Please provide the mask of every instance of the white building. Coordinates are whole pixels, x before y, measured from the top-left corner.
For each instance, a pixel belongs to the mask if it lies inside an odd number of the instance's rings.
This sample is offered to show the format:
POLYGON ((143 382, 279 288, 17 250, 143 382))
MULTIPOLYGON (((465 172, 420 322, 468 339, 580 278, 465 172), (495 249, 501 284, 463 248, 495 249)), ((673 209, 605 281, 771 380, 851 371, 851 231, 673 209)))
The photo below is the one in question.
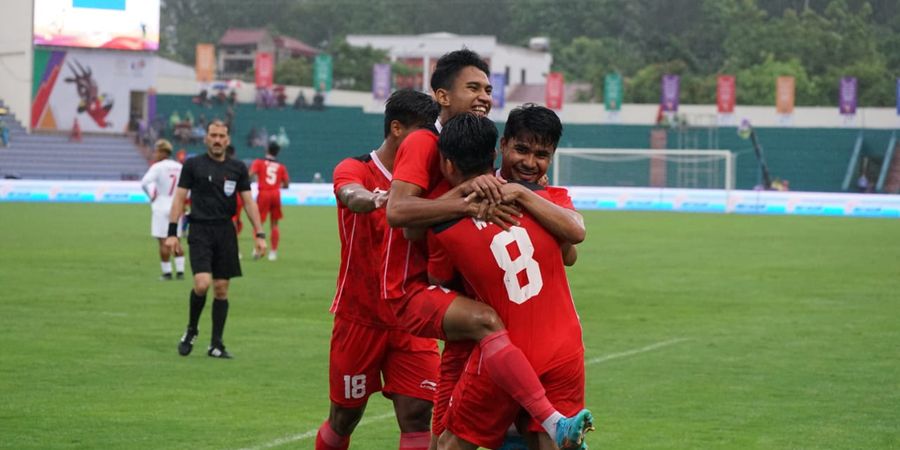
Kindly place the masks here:
POLYGON ((487 61, 493 74, 506 74, 507 89, 524 84, 544 84, 552 62, 552 55, 548 52, 498 43, 495 36, 476 35, 464 36, 448 33, 433 33, 418 35, 347 35, 347 42, 351 45, 358 47, 370 46, 374 49, 387 50, 392 62, 403 62, 414 68, 420 68, 422 72, 421 77, 416 77, 415 84, 426 91, 430 91, 428 84, 432 70, 438 58, 451 51, 467 48, 476 52, 487 61))

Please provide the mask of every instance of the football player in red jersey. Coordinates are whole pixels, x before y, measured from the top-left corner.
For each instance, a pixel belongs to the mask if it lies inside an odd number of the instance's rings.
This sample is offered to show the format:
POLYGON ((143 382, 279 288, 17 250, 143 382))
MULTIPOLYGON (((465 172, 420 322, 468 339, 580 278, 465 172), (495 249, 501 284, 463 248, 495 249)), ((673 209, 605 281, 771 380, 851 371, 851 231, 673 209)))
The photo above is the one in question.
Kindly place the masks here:
MULTIPOLYGON (((452 341, 476 340, 484 356, 483 361, 497 386, 524 407, 530 415, 541 422, 550 435, 574 442, 580 435, 585 416, 566 418, 557 410, 546 396, 540 381, 521 350, 511 343, 507 332, 495 311, 485 304, 435 285, 430 285, 427 278, 428 247, 421 242, 407 239, 401 227, 423 227, 466 215, 492 219, 506 228, 510 225, 517 225, 514 210, 502 205, 502 182, 491 175, 471 179, 450 190, 440 172, 437 144, 438 135, 433 131, 420 130, 409 135, 398 150, 387 208, 387 219, 392 228, 387 232, 383 265, 383 295, 393 309, 401 325, 414 334, 452 341), (473 201, 474 197, 483 198, 478 202, 473 201)), ((442 109, 436 128, 457 114, 469 112, 484 116, 489 113, 491 106, 491 87, 488 77, 489 68, 477 54, 469 50, 460 50, 445 55, 438 60, 431 81, 435 97, 442 109)))
POLYGON ((265 157, 254 160, 250 168, 251 179, 258 182, 258 194, 256 200, 263 224, 271 213, 270 230, 271 243, 268 258, 271 262, 277 260, 277 251, 280 239, 280 234, 278 223, 283 216, 282 211, 280 189, 285 189, 289 187, 289 177, 286 167, 276 159, 280 149, 277 143, 271 142, 268 147, 265 157))
MULTIPOLYGON (((532 104, 526 104, 512 110, 509 114, 500 143, 502 157, 497 176, 510 181, 524 181, 539 184, 546 179, 547 170, 562 134, 562 124, 557 115, 548 108, 532 104)), ((549 199, 517 183, 509 183, 502 187, 507 190, 508 200, 515 200, 518 205, 528 212, 560 241, 565 265, 573 265, 577 258, 576 244, 584 240, 586 232, 582 216, 576 211, 566 188, 544 186, 549 199)), ((440 380, 435 398, 432 431, 438 435, 443 431, 445 414, 454 387, 475 344, 471 341, 455 341, 446 343, 442 355, 440 380)), ((453 282, 455 274, 442 252, 430 249, 429 276, 433 284, 446 285, 453 282)), ((526 439, 533 438, 526 432, 526 439)))
MULTIPOLYGON (((549 399, 563 415, 582 417, 577 436, 551 436, 541 433, 541 448, 583 448, 583 432, 592 429, 592 418, 584 407, 584 353, 580 324, 569 290, 559 240, 527 212, 508 231, 488 222, 471 218, 458 218, 431 227, 432 243, 440 246, 478 298, 490 304, 506 325, 511 341, 521 350, 540 377, 549 399)), ((521 410, 519 402, 499 387, 490 373, 494 368, 482 364, 492 349, 479 347, 474 349, 465 371, 456 385, 447 414, 447 428, 439 442, 439 448, 456 449, 483 447, 496 448, 502 443, 507 428, 521 410)), ((439 140, 441 172, 453 187, 492 170, 497 134, 496 127, 489 119, 471 114, 461 114, 447 122, 439 140)), ((520 188, 510 186, 517 184, 549 199, 550 195, 541 186, 526 182, 514 182, 500 188, 505 192, 518 192, 520 188)), ((538 423, 531 423, 528 431, 539 432, 544 428, 538 423)))
POLYGON ((408 450, 425 450, 431 441, 429 431, 432 403, 438 375, 439 355, 436 340, 414 336, 399 326, 388 304, 380 296, 380 262, 386 225, 384 207, 392 177, 391 173, 397 149, 407 135, 417 129, 432 126, 440 109, 429 95, 410 90, 394 92, 386 103, 384 126, 385 140, 379 148, 367 154, 342 160, 334 170, 334 187, 338 205, 338 220, 341 243, 341 263, 335 296, 330 310, 335 316, 331 344, 329 377, 331 406, 328 420, 321 425, 316 438, 316 450, 348 449, 351 434, 364 413, 369 396, 380 391, 393 402, 401 433, 399 447, 408 450))

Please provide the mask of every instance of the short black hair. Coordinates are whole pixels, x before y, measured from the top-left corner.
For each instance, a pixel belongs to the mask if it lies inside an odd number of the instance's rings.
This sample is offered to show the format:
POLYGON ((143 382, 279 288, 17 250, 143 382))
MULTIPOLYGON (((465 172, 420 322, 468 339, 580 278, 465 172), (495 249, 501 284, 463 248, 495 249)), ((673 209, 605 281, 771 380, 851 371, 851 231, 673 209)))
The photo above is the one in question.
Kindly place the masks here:
POLYGON ((433 125, 437 119, 440 112, 440 107, 431 96, 411 89, 402 89, 391 94, 386 103, 384 122, 384 138, 390 134, 390 125, 392 121, 396 120, 406 127, 416 126, 425 127, 433 125))
POLYGON ((475 67, 483 72, 490 78, 490 70, 487 64, 476 52, 467 49, 463 49, 448 53, 442 56, 437 62, 430 81, 432 90, 436 91, 439 89, 450 89, 460 71, 466 67, 471 66, 475 67))
POLYGON ((469 113, 463 113, 453 117, 445 124, 440 134, 438 146, 442 155, 453 163, 463 176, 469 177, 475 175, 479 175, 489 171, 493 168, 498 131, 494 123, 489 118, 469 113))
POLYGON ((562 124, 557 114, 548 108, 531 103, 527 103, 510 111, 504 130, 503 139, 513 139, 533 141, 556 148, 561 137, 562 131, 562 124))
POLYGON ((280 151, 281 147, 275 142, 270 142, 267 149, 267 153, 271 156, 276 157, 280 151))

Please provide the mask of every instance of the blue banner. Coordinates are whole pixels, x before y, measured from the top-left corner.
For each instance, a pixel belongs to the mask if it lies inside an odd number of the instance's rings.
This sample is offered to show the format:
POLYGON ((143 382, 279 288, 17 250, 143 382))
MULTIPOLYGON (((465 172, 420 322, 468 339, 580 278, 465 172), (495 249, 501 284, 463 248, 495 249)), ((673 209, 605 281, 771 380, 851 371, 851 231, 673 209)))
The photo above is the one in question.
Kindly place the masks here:
POLYGON ((492 85, 492 91, 493 107, 502 109, 505 105, 505 87, 506 83, 505 74, 501 73, 492 73, 490 76, 490 81, 492 85))
POLYGON ((898 78, 897 81, 896 91, 897 101, 897 114, 900 115, 900 78, 898 78))
POLYGON ((72 6, 75 8, 84 8, 105 9, 126 11, 126 0, 73 0, 72 6))

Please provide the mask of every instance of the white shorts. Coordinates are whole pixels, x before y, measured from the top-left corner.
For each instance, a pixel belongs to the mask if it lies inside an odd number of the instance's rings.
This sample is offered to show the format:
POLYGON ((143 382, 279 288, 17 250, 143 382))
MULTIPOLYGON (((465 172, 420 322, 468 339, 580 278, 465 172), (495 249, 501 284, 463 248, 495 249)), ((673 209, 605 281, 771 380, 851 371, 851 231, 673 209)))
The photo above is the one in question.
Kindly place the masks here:
MULTIPOLYGON (((165 212, 152 212, 151 229, 151 235, 156 238, 166 238, 168 235, 169 213, 165 212)), ((179 225, 177 228, 177 235, 180 239, 182 236, 182 221, 185 219, 183 215, 179 220, 179 225)))

